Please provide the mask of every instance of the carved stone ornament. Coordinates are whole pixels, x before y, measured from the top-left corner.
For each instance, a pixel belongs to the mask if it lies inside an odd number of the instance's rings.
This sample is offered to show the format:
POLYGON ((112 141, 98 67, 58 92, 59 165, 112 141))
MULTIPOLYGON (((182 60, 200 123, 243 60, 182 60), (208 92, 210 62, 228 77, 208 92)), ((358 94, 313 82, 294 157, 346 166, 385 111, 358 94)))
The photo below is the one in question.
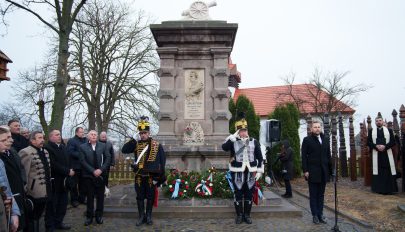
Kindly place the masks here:
POLYGON ((217 5, 215 1, 208 3, 208 4, 202 1, 196 1, 194 2, 193 2, 188 10, 183 11, 182 16, 184 16, 183 20, 211 20, 210 16, 209 15, 209 7, 212 7, 217 5))
POLYGON ((204 134, 203 130, 201 126, 198 122, 191 122, 189 123, 188 123, 184 130, 183 143, 183 144, 188 145, 203 145, 205 140, 204 138, 204 134))

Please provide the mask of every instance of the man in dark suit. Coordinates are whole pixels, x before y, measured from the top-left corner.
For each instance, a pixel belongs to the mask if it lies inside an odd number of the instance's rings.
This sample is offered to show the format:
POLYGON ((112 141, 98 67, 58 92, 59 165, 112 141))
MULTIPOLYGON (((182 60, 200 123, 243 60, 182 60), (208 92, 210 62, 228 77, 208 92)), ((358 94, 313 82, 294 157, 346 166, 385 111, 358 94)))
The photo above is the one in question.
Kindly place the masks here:
POLYGON ((104 204, 104 199, 105 183, 102 176, 103 173, 106 172, 107 168, 110 164, 110 160, 111 156, 105 144, 98 141, 98 136, 96 131, 92 130, 88 134, 88 143, 82 144, 79 149, 80 151, 80 159, 82 166, 82 173, 87 190, 87 206, 86 219, 84 225, 87 226, 91 224, 93 220, 94 202, 94 197, 96 197, 97 202, 96 207, 95 216, 97 224, 103 224, 103 217, 102 219, 104 204))
POLYGON ((13 140, 12 148, 16 150, 14 151, 18 152, 22 149, 23 149, 29 146, 29 140, 20 134, 20 124, 19 120, 15 119, 13 119, 8 122, 8 125, 10 129, 13 140))
POLYGON ((53 197, 51 201, 48 201, 45 216, 46 227, 50 230, 57 229, 68 230, 72 227, 63 223, 63 220, 66 213, 68 201, 68 194, 67 189, 64 184, 67 177, 74 175, 74 171, 70 168, 69 163, 69 158, 65 146, 62 142, 61 134, 59 130, 51 130, 49 134, 49 140, 45 147, 45 148, 49 153, 51 164, 51 176, 53 179, 53 197))
POLYGON ((75 130, 75 136, 68 140, 67 145, 67 150, 71 167, 74 169, 75 174, 73 178, 74 182, 74 187, 70 190, 71 204, 73 207, 77 207, 80 203, 84 204, 85 202, 86 191, 86 187, 83 183, 81 164, 79 159, 80 155, 79 150, 80 145, 87 143, 87 139, 85 138, 84 131, 83 127, 77 127, 75 130))
POLYGON ((302 161, 302 167, 305 178, 308 182, 309 187, 310 203, 311 212, 313 217, 313 223, 317 224, 322 223, 326 224, 325 218, 323 215, 324 197, 326 182, 329 182, 332 171, 330 148, 329 142, 321 132, 321 125, 319 121, 313 121, 311 129, 311 134, 304 138, 301 149, 302 161))
POLYGON ((108 187, 108 183, 110 167, 115 165, 115 158, 113 146, 111 142, 107 140, 107 134, 105 131, 101 131, 99 137, 99 142, 106 144, 106 148, 109 152, 111 156, 110 160, 110 164, 109 164, 107 169, 105 173, 104 171, 103 178, 104 178, 106 187, 108 187))

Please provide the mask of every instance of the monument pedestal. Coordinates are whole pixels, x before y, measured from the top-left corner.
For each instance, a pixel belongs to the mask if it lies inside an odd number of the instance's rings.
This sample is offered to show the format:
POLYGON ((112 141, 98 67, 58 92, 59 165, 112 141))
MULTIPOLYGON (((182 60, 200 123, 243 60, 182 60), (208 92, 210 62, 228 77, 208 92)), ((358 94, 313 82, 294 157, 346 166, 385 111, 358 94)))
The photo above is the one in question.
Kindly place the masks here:
POLYGON ((160 110, 158 115, 159 123, 159 132, 156 139, 164 146, 167 157, 167 168, 174 168, 200 171, 213 166, 220 169, 227 169, 229 154, 222 151, 221 145, 229 133, 229 121, 231 114, 228 109, 228 104, 230 93, 228 89, 229 77, 229 70, 228 66, 230 54, 232 50, 238 25, 220 21, 208 20, 204 21, 194 20, 185 21, 167 21, 160 24, 152 24, 150 27, 158 47, 157 51, 160 57, 160 69, 158 73, 160 80, 160 87, 158 95, 160 100, 160 110))
MULTIPOLYGON (((222 218, 234 218, 235 216, 234 199, 203 199, 199 198, 181 199, 173 199, 165 197, 161 191, 159 195, 158 207, 153 209, 153 218, 211 218, 215 219, 222 218)), ((134 218, 138 218, 136 195, 132 184, 127 186, 116 186, 111 188, 112 194, 113 197, 105 199, 104 216, 121 218, 125 217, 134 218)), ((285 218, 302 217, 302 211, 285 200, 273 192, 265 190, 263 193, 264 198, 259 201, 259 205, 253 205, 251 214, 253 218, 265 218, 280 217, 285 218)))

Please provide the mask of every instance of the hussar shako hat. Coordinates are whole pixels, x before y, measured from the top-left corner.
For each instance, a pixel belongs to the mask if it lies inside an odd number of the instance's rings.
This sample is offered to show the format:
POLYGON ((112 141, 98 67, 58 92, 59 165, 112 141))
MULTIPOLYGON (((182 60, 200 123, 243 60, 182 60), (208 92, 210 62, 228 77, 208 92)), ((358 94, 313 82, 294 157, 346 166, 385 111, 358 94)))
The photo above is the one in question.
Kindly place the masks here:
POLYGON ((248 129, 248 125, 246 120, 245 117, 245 113, 243 112, 239 112, 237 117, 237 121, 235 123, 235 130, 239 130, 243 129, 247 130, 248 129))
POLYGON ((375 119, 383 119, 381 112, 378 112, 378 113, 375 119))
POLYGON ((150 129, 149 117, 145 116, 141 116, 137 127, 138 131, 148 131, 149 133, 150 129))

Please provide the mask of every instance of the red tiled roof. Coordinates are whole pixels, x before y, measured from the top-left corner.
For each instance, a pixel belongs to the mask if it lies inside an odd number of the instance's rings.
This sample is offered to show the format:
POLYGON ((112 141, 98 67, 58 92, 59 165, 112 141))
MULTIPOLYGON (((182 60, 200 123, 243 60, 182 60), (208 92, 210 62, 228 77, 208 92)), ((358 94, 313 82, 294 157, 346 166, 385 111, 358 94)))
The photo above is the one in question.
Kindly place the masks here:
MULTIPOLYGON (((300 110, 301 114, 315 114, 316 111, 313 105, 307 102, 314 100, 311 98, 309 93, 317 93, 317 86, 310 84, 299 84, 297 85, 291 85, 262 87, 256 88, 236 89, 234 97, 235 102, 239 95, 244 95, 248 97, 253 103, 257 114, 262 117, 266 116, 273 111, 279 105, 289 102, 293 102, 293 98, 288 94, 291 90, 293 96, 297 99, 303 100, 303 104, 301 105, 300 110)), ((338 111, 345 113, 353 114, 356 111, 342 102, 339 102, 338 111)), ((320 98, 322 103, 328 102, 327 93, 323 91, 319 92, 320 98)))
POLYGON ((230 71, 230 75, 235 77, 238 83, 241 83, 241 74, 237 69, 237 65, 232 63, 232 60, 229 56, 228 63, 228 68, 230 71))

